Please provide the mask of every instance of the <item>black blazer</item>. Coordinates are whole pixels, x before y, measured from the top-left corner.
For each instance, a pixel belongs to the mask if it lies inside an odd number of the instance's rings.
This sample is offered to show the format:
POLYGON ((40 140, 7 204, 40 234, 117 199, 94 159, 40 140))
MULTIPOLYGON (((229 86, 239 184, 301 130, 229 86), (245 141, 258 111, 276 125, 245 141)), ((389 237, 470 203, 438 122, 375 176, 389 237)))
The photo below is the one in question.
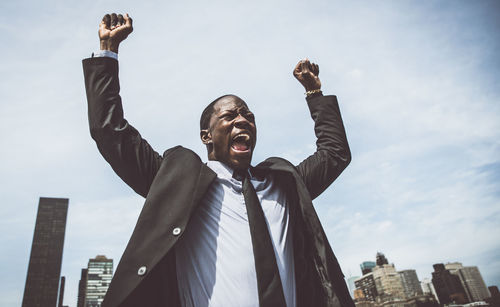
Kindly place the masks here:
MULTIPOLYGON (((90 131, 101 153, 115 171, 129 186, 146 199, 135 228, 115 273, 102 306, 180 306, 177 285, 175 259, 175 244, 189 224, 189 219, 203 197, 216 175, 193 151, 179 146, 169 149, 162 155, 158 154, 124 118, 121 100, 119 95, 118 62, 112 58, 101 57, 82 60, 88 104, 90 131)), ((312 200, 325 190, 339 175, 349 163, 351 157, 337 101, 335 96, 318 96, 307 100, 315 126, 315 133, 317 137, 317 151, 296 167, 282 158, 269 158, 255 167, 255 171, 263 174, 274 173, 290 200, 290 216, 293 230, 297 302, 297 306, 354 306, 345 283, 340 267, 334 255, 312 204, 312 200)))

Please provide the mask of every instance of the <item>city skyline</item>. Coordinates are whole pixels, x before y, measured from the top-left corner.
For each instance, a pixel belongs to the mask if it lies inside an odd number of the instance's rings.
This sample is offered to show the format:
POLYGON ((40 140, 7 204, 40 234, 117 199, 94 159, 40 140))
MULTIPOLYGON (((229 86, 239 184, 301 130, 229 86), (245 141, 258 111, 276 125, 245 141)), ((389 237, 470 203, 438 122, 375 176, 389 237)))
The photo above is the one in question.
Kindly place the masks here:
POLYGON ((363 275, 348 278, 350 292, 356 304, 360 306, 383 306, 392 302, 403 302, 415 305, 418 300, 422 305, 426 301, 429 305, 458 303, 463 304, 499 299, 491 297, 495 295, 489 288, 499 289, 495 284, 487 287, 477 266, 465 266, 459 262, 437 263, 433 265, 434 271, 430 280, 427 276, 419 279, 416 270, 412 269, 397 270, 395 263, 390 263, 383 253, 377 251, 376 258, 376 266, 373 262, 365 261, 359 265, 363 275))
MULTIPOLYGON (((407 269, 396 271, 394 263, 389 261, 385 254, 379 251, 375 255, 375 261, 363 261, 360 265, 361 275, 352 280, 354 288, 350 284, 351 277, 345 276, 352 296, 354 290, 367 288, 367 283, 374 289, 364 295, 367 299, 372 300, 381 295, 376 289, 376 279, 386 276, 392 276, 387 282, 393 286, 395 274, 401 278, 401 284, 397 290, 390 288, 392 293, 397 293, 396 300, 426 294, 422 283, 430 279, 426 277, 419 279, 414 269, 407 269), (375 274, 371 271, 375 269, 375 274)), ((78 286, 77 307, 97 307, 101 304, 113 276, 113 259, 109 259, 104 255, 98 255, 94 258, 90 258, 87 267, 81 270, 81 277, 78 286)), ((479 286, 485 288, 492 286, 497 287, 498 285, 485 285, 477 266, 464 266, 459 262, 448 262, 444 264, 434 264, 434 269, 441 267, 452 273, 462 283, 464 294, 470 302, 476 302, 489 297, 489 293, 484 295, 483 289, 477 288, 477 281, 483 282, 479 286), (467 279, 471 279, 475 288, 467 287, 467 279)), ((69 200, 64 198, 54 198, 40 197, 41 209, 39 205, 37 216, 51 216, 56 213, 47 212, 47 205, 60 204, 66 205, 65 217, 69 200)), ((65 276, 61 276, 60 290, 64 291, 65 276)), ((59 307, 64 305, 60 300, 64 295, 59 292, 57 302, 59 307)), ((42 219, 37 218, 37 225, 44 223, 42 219)), ((42 284, 46 281, 39 278, 37 283, 42 284)), ((437 300, 437 294, 433 291, 431 295, 437 300)), ((35 236, 37 231, 38 225, 35 229, 35 236)), ((384 287, 384 283, 378 287, 384 287)), ((59 276, 63 275, 59 271, 59 276)))
POLYGON ((401 269, 415 269, 420 278, 431 276, 433 263, 459 262, 478 266, 487 285, 500 285, 500 223, 500 110, 499 5, 498 1, 355 1, 258 1, 243 3, 219 0, 209 2, 195 1, 186 3, 154 1, 138 5, 134 1, 108 2, 20 1, 0 3, 0 62, 0 124, 3 128, 0 173, 0 185, 4 203, 0 208, 0 243, 4 248, 0 261, 7 264, 0 279, 0 306, 12 307, 21 305, 36 214, 36 202, 40 196, 65 197, 72 199, 68 213, 62 271, 66 277, 64 305, 75 306, 81 270, 89 258, 102 253, 118 262, 131 234, 144 200, 122 182, 100 155, 88 132, 87 111, 81 61, 98 48, 97 27, 104 13, 128 12, 134 20, 134 31, 119 49, 120 75, 125 116, 158 152, 179 144, 192 149, 206 162, 206 152, 199 139, 199 116, 204 107, 216 97, 231 92, 245 99, 257 118, 258 138, 253 165, 270 156, 281 156, 297 164, 314 150, 313 126, 301 87, 291 74, 297 60, 306 57, 319 64, 324 94, 337 94, 352 153, 352 163, 327 191, 313 202, 345 276, 360 274, 359 264, 374 257, 374 251, 381 250, 401 269))

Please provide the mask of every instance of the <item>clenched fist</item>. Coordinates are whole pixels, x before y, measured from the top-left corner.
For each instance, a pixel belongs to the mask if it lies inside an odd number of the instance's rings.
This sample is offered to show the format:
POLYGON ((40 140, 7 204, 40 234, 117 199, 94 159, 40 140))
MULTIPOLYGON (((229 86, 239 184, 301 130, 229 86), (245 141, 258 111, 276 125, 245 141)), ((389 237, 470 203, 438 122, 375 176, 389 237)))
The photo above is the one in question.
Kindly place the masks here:
POLYGON ((112 51, 118 54, 118 48, 121 42, 126 39, 129 34, 133 31, 132 22, 132 18, 130 18, 128 14, 123 15, 119 14, 111 13, 113 14, 106 14, 103 18, 99 26, 100 49, 112 51))
POLYGON ((294 77, 303 85, 306 91, 311 91, 321 89, 321 82, 318 76, 319 74, 319 67, 316 63, 311 63, 306 57, 306 59, 299 61, 296 66, 293 72, 294 77))

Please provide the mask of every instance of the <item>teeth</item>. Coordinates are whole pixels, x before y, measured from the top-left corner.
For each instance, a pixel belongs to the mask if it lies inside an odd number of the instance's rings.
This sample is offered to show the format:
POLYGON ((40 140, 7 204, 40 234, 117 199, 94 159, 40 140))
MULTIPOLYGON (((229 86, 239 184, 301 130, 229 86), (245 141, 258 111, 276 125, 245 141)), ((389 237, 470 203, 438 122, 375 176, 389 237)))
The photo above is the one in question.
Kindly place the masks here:
POLYGON ((250 136, 248 134, 244 133, 242 134, 237 135, 232 139, 235 140, 242 141, 246 142, 250 140, 250 136))

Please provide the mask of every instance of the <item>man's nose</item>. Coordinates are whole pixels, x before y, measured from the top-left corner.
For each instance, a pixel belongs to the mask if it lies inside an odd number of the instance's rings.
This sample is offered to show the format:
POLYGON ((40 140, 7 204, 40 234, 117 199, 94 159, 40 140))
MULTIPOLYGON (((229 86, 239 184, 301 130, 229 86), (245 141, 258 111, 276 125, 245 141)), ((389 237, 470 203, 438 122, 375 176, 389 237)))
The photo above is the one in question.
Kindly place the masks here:
POLYGON ((238 115, 235 119, 235 126, 240 127, 247 127, 251 124, 250 123, 247 118, 246 118, 240 114, 238 114, 238 115))

